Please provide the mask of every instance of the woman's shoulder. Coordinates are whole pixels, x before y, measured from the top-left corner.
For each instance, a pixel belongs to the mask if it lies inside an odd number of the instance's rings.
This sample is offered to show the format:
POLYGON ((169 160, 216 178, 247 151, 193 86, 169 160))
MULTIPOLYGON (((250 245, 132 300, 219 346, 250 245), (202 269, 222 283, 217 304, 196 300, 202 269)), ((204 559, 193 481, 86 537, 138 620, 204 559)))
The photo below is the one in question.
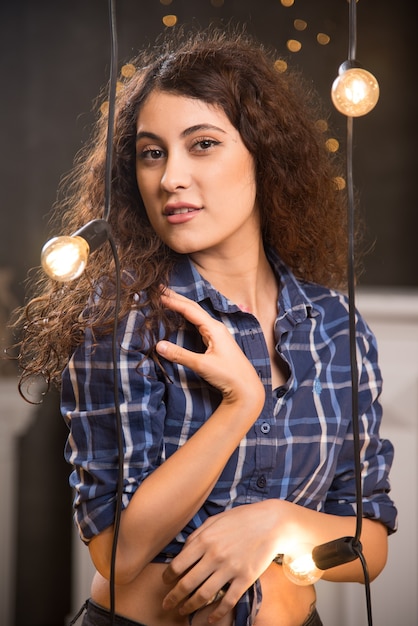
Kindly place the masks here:
POLYGON ((357 306, 356 301, 356 292, 350 298, 347 292, 333 288, 310 282, 303 282, 301 287, 312 304, 313 315, 319 316, 321 326, 332 330, 333 334, 343 332, 345 335, 349 333, 351 311, 349 307, 353 307, 357 342, 359 346, 363 345, 365 350, 376 349, 376 338, 374 333, 361 311, 357 306))
POLYGON ((308 281, 301 280, 299 283, 301 288, 304 292, 309 300, 316 306, 326 309, 335 307, 344 311, 348 312, 349 308, 349 299, 348 295, 345 291, 308 281))

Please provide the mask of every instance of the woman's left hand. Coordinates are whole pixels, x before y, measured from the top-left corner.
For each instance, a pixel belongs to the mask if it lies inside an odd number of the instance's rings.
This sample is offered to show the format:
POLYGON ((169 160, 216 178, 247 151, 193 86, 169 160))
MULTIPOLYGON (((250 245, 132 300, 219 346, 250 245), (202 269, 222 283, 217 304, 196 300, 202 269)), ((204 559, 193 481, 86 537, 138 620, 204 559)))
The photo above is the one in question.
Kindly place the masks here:
POLYGON ((240 506, 223 512, 207 519, 203 525, 191 534, 181 552, 169 565, 164 574, 164 582, 175 585, 164 599, 163 607, 167 609, 178 606, 182 614, 189 614, 203 607, 211 601, 224 586, 228 585, 220 603, 214 604, 214 610, 210 617, 213 622, 217 621, 235 606, 242 595, 268 567, 277 551, 277 543, 278 501, 269 500, 240 506))

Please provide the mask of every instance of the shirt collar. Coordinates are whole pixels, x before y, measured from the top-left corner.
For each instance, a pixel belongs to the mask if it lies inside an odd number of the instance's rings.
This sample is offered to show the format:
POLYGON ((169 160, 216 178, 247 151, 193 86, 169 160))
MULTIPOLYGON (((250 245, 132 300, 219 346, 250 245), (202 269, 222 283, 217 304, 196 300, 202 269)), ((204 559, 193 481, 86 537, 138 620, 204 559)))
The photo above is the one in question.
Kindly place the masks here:
POLYGON ((210 301, 214 309, 222 313, 232 313, 240 310, 238 306, 234 304, 213 287, 211 283, 202 277, 190 259, 186 254, 178 257, 175 267, 171 277, 170 285, 175 291, 184 295, 192 299, 197 302, 202 303, 206 300, 210 301))
POLYGON ((267 255, 278 279, 280 284, 279 297, 279 315, 277 321, 282 332, 292 327, 308 318, 313 317, 318 314, 313 302, 306 292, 302 282, 298 280, 290 269, 280 258, 278 254, 271 248, 267 250, 267 255))
MULTIPOLYGON (((318 313, 313 302, 308 296, 301 282, 296 278, 290 269, 273 249, 269 248, 266 253, 280 285, 278 305, 279 314, 277 321, 282 331, 294 326, 309 317, 313 317, 318 313)), ((201 276, 190 259, 187 255, 180 255, 176 264, 171 279, 171 287, 176 291, 200 303, 209 299, 214 309, 220 312, 231 313, 240 310, 238 306, 232 303, 212 286, 208 281, 201 276)))

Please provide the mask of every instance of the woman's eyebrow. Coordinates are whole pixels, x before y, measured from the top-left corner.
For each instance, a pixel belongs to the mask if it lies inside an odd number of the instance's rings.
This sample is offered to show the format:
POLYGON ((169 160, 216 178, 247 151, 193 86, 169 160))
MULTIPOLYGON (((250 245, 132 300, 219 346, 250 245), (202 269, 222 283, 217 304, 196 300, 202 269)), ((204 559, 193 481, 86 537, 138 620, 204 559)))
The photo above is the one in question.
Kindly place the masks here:
POLYGON ((185 129, 181 134, 181 136, 185 137, 196 132, 200 131, 213 130, 221 132, 225 134, 225 132, 223 129, 212 124, 204 123, 206 124, 200 124, 194 125, 185 129))
MULTIPOLYGON (((214 130, 225 134, 226 132, 221 128, 211 124, 204 123, 202 124, 197 124, 187 128, 181 133, 180 137, 186 137, 195 132, 203 131, 207 131, 214 130)), ((154 133, 153 132, 144 130, 145 131, 139 131, 136 136, 136 142, 145 137, 156 141, 161 141, 161 137, 154 133)))
POLYGON ((156 134, 149 131, 139 131, 136 136, 136 142, 143 138, 146 138, 157 141, 161 141, 161 138, 157 135, 156 134))

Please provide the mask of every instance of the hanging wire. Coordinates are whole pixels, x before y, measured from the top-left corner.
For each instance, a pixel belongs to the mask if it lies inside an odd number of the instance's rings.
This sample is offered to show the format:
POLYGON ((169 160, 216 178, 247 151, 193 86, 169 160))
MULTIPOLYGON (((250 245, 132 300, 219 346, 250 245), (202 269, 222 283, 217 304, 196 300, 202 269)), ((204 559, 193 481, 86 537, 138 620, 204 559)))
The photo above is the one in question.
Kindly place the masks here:
POLYGON ((110 67, 109 94, 108 97, 108 119, 107 132, 106 153, 105 176, 104 220, 108 220, 110 215, 111 205, 112 163, 113 165, 113 150, 114 128, 116 91, 117 79, 118 48, 117 33, 115 0, 108 0, 109 14, 110 38, 111 44, 110 67))
POLYGON ((110 591, 110 600, 111 626, 114 626, 115 620, 115 577, 116 555, 122 508, 123 480, 123 469, 124 465, 123 448, 123 433, 119 399, 119 390, 118 386, 119 380, 118 355, 117 330, 120 305, 121 288, 120 279, 120 266, 116 246, 112 236, 110 234, 109 241, 113 254, 115 265, 116 284, 115 305, 115 313, 112 338, 112 354, 114 389, 114 398, 117 433, 118 459, 118 472, 115 513, 114 530, 111 557, 109 585, 110 591))
MULTIPOLYGON (((354 541, 359 543, 362 527, 362 498, 361 467, 359 455, 358 402, 358 370, 356 348, 356 322, 355 299, 355 244, 354 239, 355 205, 353 175, 353 117, 347 117, 347 141, 346 154, 348 209, 348 288, 349 310, 350 348, 352 395, 352 417, 355 448, 355 466, 357 501, 357 523, 354 541)), ((351 17, 355 14, 356 0, 350 1, 349 40, 349 57, 355 54, 355 20, 351 17)))
POLYGON ((357 9, 356 5, 358 0, 350 0, 349 9, 349 31, 348 54, 348 61, 356 61, 357 36, 357 9))
MULTIPOLYGON (((117 547, 122 507, 124 458, 123 453, 123 433, 119 397, 119 378, 117 333, 121 294, 120 273, 120 264, 116 245, 110 232, 109 239, 115 265, 115 311, 112 338, 112 361, 113 371, 115 416, 117 432, 118 468, 114 528, 111 556, 109 584, 110 600, 110 625, 115 626, 115 576, 117 547)), ((108 119, 106 153, 105 178, 104 219, 108 221, 110 216, 111 204, 112 171, 113 161, 113 147, 118 56, 118 50, 116 16, 116 0, 108 0, 111 48, 109 89, 108 104, 108 119)))
MULTIPOLYGON (((115 626, 116 613, 115 608, 115 578, 117 546, 122 508, 123 488, 124 447, 122 422, 119 397, 119 375, 118 356, 119 348, 117 338, 118 321, 119 317, 121 296, 120 263, 116 244, 108 223, 111 210, 112 173, 113 165, 113 150, 115 115, 118 53, 116 17, 116 0, 108 0, 108 6, 111 44, 110 67, 110 75, 108 91, 108 115, 105 168, 104 208, 103 218, 99 220, 93 220, 92 224, 99 223, 99 246, 107 240, 110 245, 115 267, 115 294, 114 317, 112 333, 112 359, 114 404, 117 436, 118 463, 117 484, 115 503, 114 531, 112 542, 109 583, 110 605, 110 626, 115 626)), ((87 606, 87 601, 72 620, 70 626, 75 624, 87 606)))
MULTIPOLYGON (((116 16, 116 0, 108 0, 108 9, 111 47, 110 64, 110 74, 108 92, 108 116, 106 146, 104 199, 104 211, 102 220, 95 220, 107 226, 103 232, 103 237, 109 242, 115 266, 115 294, 114 317, 112 333, 112 353, 113 389, 117 439, 118 461, 117 486, 115 504, 114 532, 112 542, 109 583, 110 605, 110 626, 115 626, 115 575, 117 546, 122 508, 124 452, 123 432, 119 398, 119 381, 118 348, 117 334, 121 295, 120 264, 117 247, 108 224, 111 210, 112 188, 113 152, 117 75, 118 51, 116 16)), ((74 624, 83 608, 79 613, 70 624, 74 624)), ((100 237, 100 246, 103 241, 100 237)))
MULTIPOLYGON (((349 318, 350 352, 352 393, 352 415, 356 492, 356 526, 355 535, 352 542, 352 548, 359 558, 363 569, 368 622, 368 626, 372 626, 372 614, 370 590, 370 580, 366 561, 363 554, 360 541, 363 517, 362 480, 361 455, 359 430, 358 383, 358 371, 356 347, 356 314, 355 291, 355 247, 354 236, 355 206, 353 174, 353 117, 347 116, 347 124, 346 153, 348 209, 348 282, 349 318)), ((356 56, 357 30, 356 0, 350 0, 349 9, 349 30, 348 61, 354 61, 356 56)))

